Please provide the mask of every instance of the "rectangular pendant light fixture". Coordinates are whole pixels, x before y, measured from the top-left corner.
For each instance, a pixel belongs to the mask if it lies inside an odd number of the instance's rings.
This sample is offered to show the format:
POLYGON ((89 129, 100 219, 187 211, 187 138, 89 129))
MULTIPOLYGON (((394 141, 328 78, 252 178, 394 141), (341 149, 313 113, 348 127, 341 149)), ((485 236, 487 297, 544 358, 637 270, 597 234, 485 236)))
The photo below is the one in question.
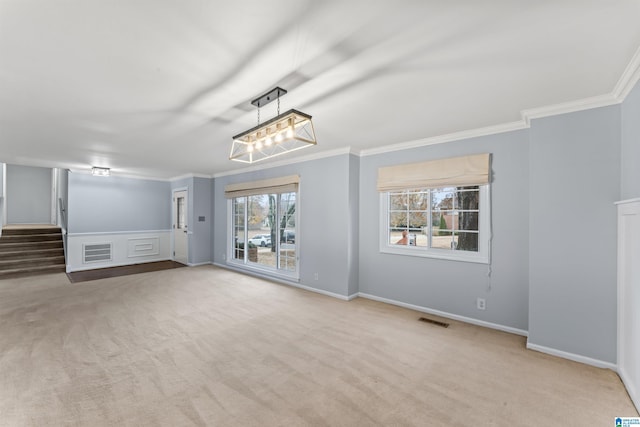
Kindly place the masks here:
POLYGON ((287 93, 284 89, 277 87, 251 102, 258 107, 258 118, 260 107, 274 100, 278 100, 278 115, 271 119, 233 137, 233 142, 230 155, 231 160, 248 163, 253 163, 315 145, 316 141, 312 120, 312 116, 294 109, 281 114, 279 112, 279 97, 287 93))
POLYGON ((93 176, 103 176, 105 177, 110 176, 110 170, 109 168, 101 167, 97 167, 93 166, 91 171, 93 176))

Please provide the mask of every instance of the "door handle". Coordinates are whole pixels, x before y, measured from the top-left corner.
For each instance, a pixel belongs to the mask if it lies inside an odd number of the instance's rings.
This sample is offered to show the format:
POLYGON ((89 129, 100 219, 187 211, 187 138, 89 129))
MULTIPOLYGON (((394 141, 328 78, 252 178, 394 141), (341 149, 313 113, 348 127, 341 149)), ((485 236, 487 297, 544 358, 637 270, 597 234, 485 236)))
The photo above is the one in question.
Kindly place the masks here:
POLYGON ((187 232, 186 228, 184 231, 185 235, 187 232))

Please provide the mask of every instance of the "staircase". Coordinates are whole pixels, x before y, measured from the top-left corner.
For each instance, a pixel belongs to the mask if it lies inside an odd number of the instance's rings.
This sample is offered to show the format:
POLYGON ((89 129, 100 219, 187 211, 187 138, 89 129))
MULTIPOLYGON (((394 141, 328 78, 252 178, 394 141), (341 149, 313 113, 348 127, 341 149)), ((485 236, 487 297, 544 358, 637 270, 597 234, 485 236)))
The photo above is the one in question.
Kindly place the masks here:
POLYGON ((28 226, 22 227, 11 226, 3 228, 0 238, 0 279, 29 276, 39 274, 66 272, 65 261, 61 228, 51 226, 28 226))

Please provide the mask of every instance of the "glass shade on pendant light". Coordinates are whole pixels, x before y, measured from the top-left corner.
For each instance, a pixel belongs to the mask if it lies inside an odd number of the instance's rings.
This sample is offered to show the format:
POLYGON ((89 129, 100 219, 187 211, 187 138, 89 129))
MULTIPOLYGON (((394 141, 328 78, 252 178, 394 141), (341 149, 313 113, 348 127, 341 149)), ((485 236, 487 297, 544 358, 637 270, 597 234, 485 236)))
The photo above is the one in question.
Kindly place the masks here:
POLYGON ((253 163, 293 151, 316 145, 316 139, 311 115, 292 109, 233 137, 233 143, 230 155, 231 160, 248 163, 253 163))

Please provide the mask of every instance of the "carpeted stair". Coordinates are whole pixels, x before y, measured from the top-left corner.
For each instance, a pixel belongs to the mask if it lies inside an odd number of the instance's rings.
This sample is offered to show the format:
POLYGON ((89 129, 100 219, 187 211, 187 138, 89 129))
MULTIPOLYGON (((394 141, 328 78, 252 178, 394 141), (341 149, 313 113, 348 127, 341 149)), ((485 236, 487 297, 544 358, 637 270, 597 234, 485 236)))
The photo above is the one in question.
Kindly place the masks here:
POLYGON ((65 272, 65 261, 61 229, 56 227, 28 228, 12 228, 3 228, 0 240, 0 279, 28 276, 39 274, 65 272))

